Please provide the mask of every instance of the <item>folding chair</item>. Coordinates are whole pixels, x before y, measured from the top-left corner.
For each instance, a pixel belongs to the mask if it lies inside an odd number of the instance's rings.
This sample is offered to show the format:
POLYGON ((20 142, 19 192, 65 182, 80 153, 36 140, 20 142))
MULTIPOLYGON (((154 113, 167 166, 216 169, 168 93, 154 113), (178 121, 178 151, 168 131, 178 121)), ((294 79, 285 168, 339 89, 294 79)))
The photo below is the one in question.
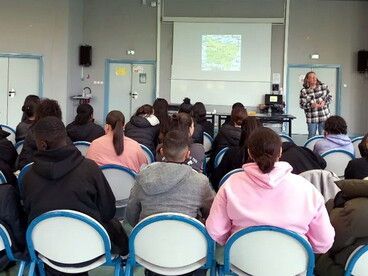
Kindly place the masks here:
POLYGON ((86 154, 91 143, 87 141, 76 141, 72 143, 76 146, 83 156, 86 156, 86 154))
POLYGON ((307 240, 296 233, 285 229, 271 226, 254 226, 235 232, 228 240, 225 245, 224 254, 224 265, 219 266, 219 275, 222 276, 226 274, 236 275, 279 276, 294 276, 306 271, 306 276, 313 276, 315 257, 311 247, 307 240))
POLYGON ((3 173, 0 171, 0 184, 4 184, 7 183, 7 180, 3 173))
POLYGON ((214 163, 214 168, 217 168, 219 164, 220 164, 223 157, 226 152, 226 151, 230 148, 226 147, 224 148, 219 152, 218 153, 215 158, 214 163))
POLYGON ((328 170, 334 172, 340 178, 344 178, 345 169, 347 166, 350 160, 354 159, 355 157, 352 153, 346 150, 342 149, 331 149, 321 154, 321 155, 325 160, 327 164, 325 170, 328 170))
POLYGON ((361 136, 357 137, 351 140, 354 147, 354 150, 355 158, 361 158, 361 156, 360 152, 359 147, 358 147, 361 141, 363 140, 364 136, 361 136))
POLYGON ((280 133, 279 135, 281 139, 282 142, 291 142, 295 144, 295 141, 289 136, 283 133, 280 133))
POLYGON ((123 275, 122 260, 120 256, 111 254, 111 244, 108 234, 101 224, 89 216, 80 212, 69 210, 54 210, 41 215, 33 220, 28 227, 26 235, 27 243, 31 261, 29 272, 29 276, 36 275, 35 270, 37 266, 41 276, 45 275, 43 263, 58 271, 72 274, 85 272, 101 266, 111 266, 115 267, 114 276, 123 275))
POLYGON ((307 140, 304 145, 304 147, 306 147, 313 151, 314 147, 314 146, 318 140, 322 139, 325 137, 322 135, 318 135, 313 137, 312 137, 307 140))
POLYGON ((245 170, 241 168, 237 168, 239 169, 235 169, 229 172, 223 176, 219 183, 218 189, 219 188, 223 185, 223 184, 231 175, 237 173, 242 172, 245 170))
POLYGON ((5 131, 9 132, 11 134, 6 138, 13 143, 14 146, 16 143, 15 136, 16 138, 16 132, 13 128, 9 126, 4 124, 0 124, 0 127, 5 131))
POLYGON ((214 141, 213 139, 208 133, 204 132, 203 133, 203 145, 206 155, 209 155, 212 149, 213 141, 214 141))
POLYGON ((211 269, 210 275, 214 276, 216 268, 215 253, 215 243, 208 234, 204 225, 200 222, 192 217, 177 213, 160 213, 146 218, 134 227, 129 238, 129 256, 126 267, 126 276, 132 276, 134 267, 142 266, 156 273, 167 275, 179 275, 191 272, 197 269, 211 269))
POLYGON ((155 158, 153 154, 150 149, 146 146, 142 144, 140 144, 140 146, 143 150, 147 160, 147 164, 149 164, 155 162, 155 158))
POLYGON ((345 268, 345 272, 344 276, 352 276, 350 275, 359 276, 364 276, 368 275, 368 245, 362 245, 358 247, 350 254, 350 255, 346 263, 345 268))
POLYGON ((24 144, 24 140, 20 140, 22 141, 17 142, 14 147, 15 147, 16 150, 18 154, 18 156, 21 152, 24 144))

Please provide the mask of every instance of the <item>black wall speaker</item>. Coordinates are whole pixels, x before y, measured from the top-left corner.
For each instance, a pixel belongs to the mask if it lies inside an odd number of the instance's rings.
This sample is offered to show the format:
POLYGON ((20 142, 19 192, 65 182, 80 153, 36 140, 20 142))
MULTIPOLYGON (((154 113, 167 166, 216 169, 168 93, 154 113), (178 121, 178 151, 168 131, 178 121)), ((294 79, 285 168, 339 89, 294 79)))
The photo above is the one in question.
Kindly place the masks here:
POLYGON ((368 70, 368 51, 364 50, 360 50, 362 51, 358 51, 358 63, 357 70, 360 72, 367 72, 368 70))
POLYGON ((81 45, 79 51, 79 65, 81 65, 87 67, 91 65, 92 63, 92 47, 88 45, 81 45))

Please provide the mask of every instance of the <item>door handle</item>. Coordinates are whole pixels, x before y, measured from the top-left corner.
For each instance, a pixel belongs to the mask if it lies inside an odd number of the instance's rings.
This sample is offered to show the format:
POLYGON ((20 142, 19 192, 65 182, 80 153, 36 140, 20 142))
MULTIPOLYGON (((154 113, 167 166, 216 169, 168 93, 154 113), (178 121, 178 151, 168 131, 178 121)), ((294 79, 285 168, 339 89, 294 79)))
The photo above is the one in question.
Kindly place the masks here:
POLYGON ((12 89, 8 92, 8 96, 10 97, 14 97, 16 95, 16 91, 13 89, 12 89))
POLYGON ((137 99, 138 97, 138 92, 131 92, 130 94, 133 99, 137 99))

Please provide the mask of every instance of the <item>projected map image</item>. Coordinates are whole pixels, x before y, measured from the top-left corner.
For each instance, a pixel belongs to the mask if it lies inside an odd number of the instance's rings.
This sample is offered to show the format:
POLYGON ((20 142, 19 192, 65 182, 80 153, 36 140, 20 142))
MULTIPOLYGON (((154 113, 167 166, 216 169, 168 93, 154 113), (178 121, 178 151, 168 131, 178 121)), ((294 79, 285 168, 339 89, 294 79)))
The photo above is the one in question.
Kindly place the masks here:
POLYGON ((201 67, 203 71, 241 71, 241 35, 202 35, 202 54, 201 67))

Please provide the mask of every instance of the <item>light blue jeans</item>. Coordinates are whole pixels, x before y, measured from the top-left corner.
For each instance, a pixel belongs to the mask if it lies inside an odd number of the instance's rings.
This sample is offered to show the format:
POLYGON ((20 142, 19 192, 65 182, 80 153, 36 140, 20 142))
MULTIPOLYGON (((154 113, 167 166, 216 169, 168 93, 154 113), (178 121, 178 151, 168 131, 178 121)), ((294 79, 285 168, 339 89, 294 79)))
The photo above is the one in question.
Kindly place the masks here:
POLYGON ((323 135, 324 130, 324 126, 325 122, 321 122, 317 123, 307 123, 308 127, 308 139, 312 137, 316 136, 317 129, 318 127, 318 131, 319 135, 323 135))

